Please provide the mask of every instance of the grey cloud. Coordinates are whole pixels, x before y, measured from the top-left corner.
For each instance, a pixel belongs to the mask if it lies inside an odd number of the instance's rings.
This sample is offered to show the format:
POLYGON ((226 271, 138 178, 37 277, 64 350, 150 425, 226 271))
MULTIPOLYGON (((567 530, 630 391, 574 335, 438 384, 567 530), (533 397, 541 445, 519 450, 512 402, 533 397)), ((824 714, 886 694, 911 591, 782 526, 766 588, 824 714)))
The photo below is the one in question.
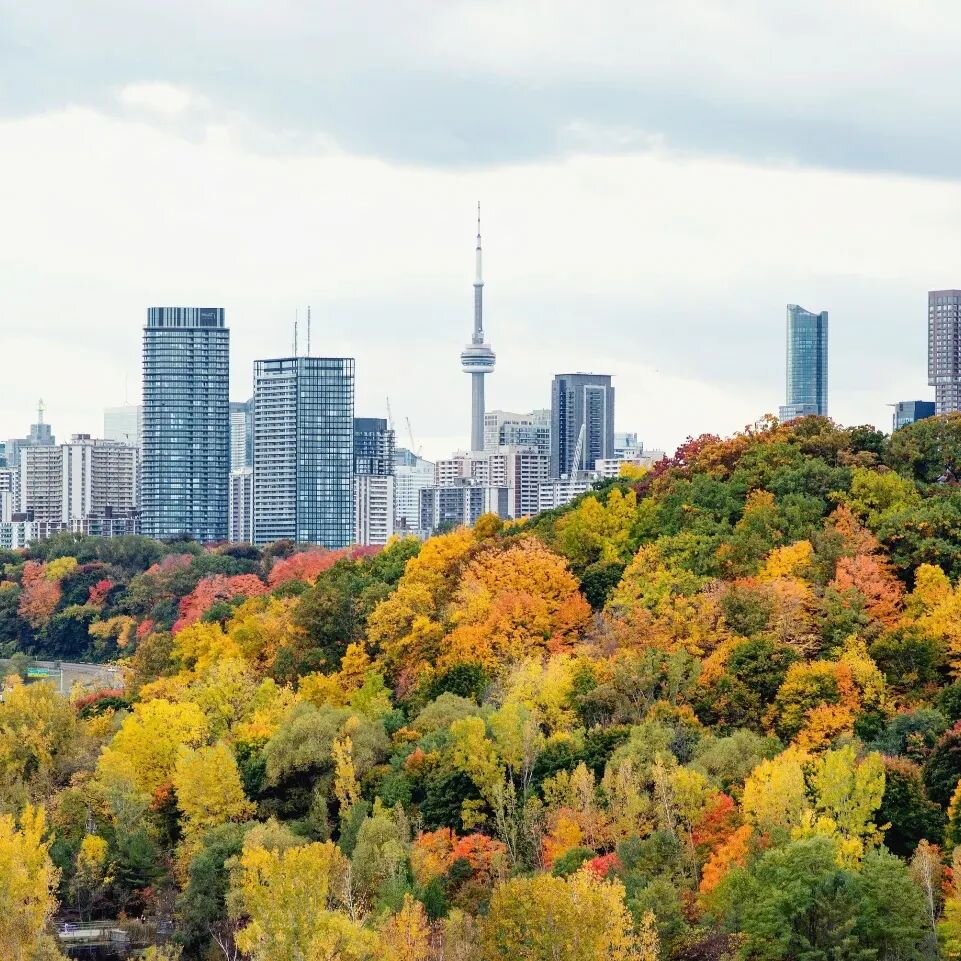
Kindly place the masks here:
MULTIPOLYGON (((426 39, 437 8, 426 2, 358 5, 278 3, 256 13, 256 5, 172 2, 155 4, 53 0, 31 5, 0 0, 0 113, 15 117, 76 104, 117 111, 117 89, 131 83, 162 82, 182 85, 204 96, 210 105, 204 121, 241 117, 262 149, 309 152, 331 142, 348 151, 413 165, 464 167, 535 161, 568 153, 626 151, 657 141, 674 150, 821 167, 955 178, 961 165, 961 128, 949 120, 961 106, 961 68, 932 49, 930 69, 920 78, 912 68, 917 48, 930 38, 922 28, 902 40, 910 55, 885 78, 869 63, 871 31, 877 31, 879 56, 897 40, 893 25, 847 16, 838 24, 863 30, 855 47, 841 30, 830 34, 821 19, 799 20, 788 12, 763 24, 784 31, 784 52, 749 65, 731 60, 744 54, 736 36, 717 35, 718 53, 695 69, 679 45, 675 64, 660 56, 650 69, 598 71, 596 77, 580 68, 508 71, 472 55, 459 67, 456 49, 441 58, 426 39)), ((638 36, 638 61, 653 53, 638 36)))

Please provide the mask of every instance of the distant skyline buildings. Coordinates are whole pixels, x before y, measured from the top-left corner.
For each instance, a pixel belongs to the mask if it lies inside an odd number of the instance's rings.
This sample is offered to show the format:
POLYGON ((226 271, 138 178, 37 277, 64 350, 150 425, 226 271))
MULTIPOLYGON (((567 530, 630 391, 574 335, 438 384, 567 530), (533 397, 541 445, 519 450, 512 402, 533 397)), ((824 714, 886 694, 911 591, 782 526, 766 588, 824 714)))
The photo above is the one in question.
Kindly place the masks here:
POLYGON ((253 399, 246 401, 231 401, 229 406, 230 412, 230 449, 231 471, 246 467, 253 467, 253 399))
POLYGON ((230 467, 229 378, 230 340, 223 307, 154 307, 149 309, 143 339, 143 407, 142 530, 145 535, 160 539, 186 535, 207 543, 226 540, 228 531, 228 478, 230 467))
POLYGON ((779 418, 784 421, 811 415, 828 416, 828 333, 829 323, 827 310, 815 313, 795 304, 788 304, 786 310, 786 382, 785 403, 779 409, 779 418))
POLYGON ((892 432, 916 422, 934 416, 936 412, 936 405, 934 401, 922 400, 902 401, 892 405, 894 409, 892 417, 892 432))
POLYGON ((254 368, 254 543, 263 544, 282 539, 334 548, 349 546, 353 541, 354 503, 353 499, 355 363, 352 358, 297 356, 255 361, 254 368))
POLYGON ((579 372, 555 375, 552 385, 551 400, 551 478, 558 478, 574 472, 592 470, 596 461, 614 456, 614 433, 615 393, 611 375, 579 372), (583 441, 578 444, 583 427, 583 441))
POLYGON ((105 408, 103 416, 103 439, 140 446, 142 442, 142 405, 122 405, 105 408))

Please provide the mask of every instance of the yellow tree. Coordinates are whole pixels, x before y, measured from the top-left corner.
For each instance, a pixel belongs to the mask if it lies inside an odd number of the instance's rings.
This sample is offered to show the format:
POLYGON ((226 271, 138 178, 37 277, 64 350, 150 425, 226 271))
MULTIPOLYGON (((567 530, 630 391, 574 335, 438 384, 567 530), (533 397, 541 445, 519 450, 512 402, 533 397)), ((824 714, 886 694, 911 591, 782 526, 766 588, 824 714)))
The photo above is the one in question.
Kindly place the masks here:
POLYGON ((464 528, 429 539, 418 554, 409 561, 395 591, 375 608, 368 620, 368 641, 382 651, 390 668, 401 673, 428 662, 437 657, 439 641, 445 633, 441 622, 445 608, 454 593, 462 567, 475 545, 474 533, 464 528))
POLYGON ((602 881, 589 871, 583 870, 567 878, 544 875, 509 880, 495 889, 487 918, 483 926, 483 940, 487 961, 628 961, 636 956, 632 922, 625 904, 623 886, 617 882, 602 881))
POLYGON ((189 844, 210 829, 230 821, 239 822, 249 819, 254 814, 254 806, 245 796, 234 753, 226 744, 220 742, 214 745, 193 750, 182 748, 173 773, 173 784, 176 791, 178 806, 184 817, 184 833, 189 844))
POLYGON ((232 871, 228 899, 230 913, 243 924, 236 937, 237 946, 253 961, 361 961, 370 957, 376 942, 374 936, 346 913, 335 908, 346 882, 348 864, 332 841, 272 850, 255 845, 246 846, 232 871))
POLYGON ((423 905, 409 894, 405 894, 402 906, 399 912, 389 917, 380 927, 380 942, 376 956, 379 961, 426 961, 430 956, 430 927, 423 905))
POLYGON ((0 957, 7 961, 35 961, 61 957, 45 931, 57 905, 54 893, 59 879, 59 872, 54 866, 49 855, 50 842, 44 839, 46 824, 43 810, 28 806, 21 815, 19 828, 11 815, 0 815, 0 957))
POLYGON ((809 756, 793 747, 773 758, 762 760, 755 768, 745 782, 742 805, 745 818, 762 831, 769 831, 775 828, 790 829, 799 826, 809 805, 806 790, 804 765, 809 762, 809 756))
POLYGON ((168 782, 182 747, 197 747, 207 738, 209 724, 200 709, 192 703, 176 704, 160 699, 137 703, 101 756, 98 768, 100 775, 108 781, 126 781, 139 791, 149 795, 168 782))

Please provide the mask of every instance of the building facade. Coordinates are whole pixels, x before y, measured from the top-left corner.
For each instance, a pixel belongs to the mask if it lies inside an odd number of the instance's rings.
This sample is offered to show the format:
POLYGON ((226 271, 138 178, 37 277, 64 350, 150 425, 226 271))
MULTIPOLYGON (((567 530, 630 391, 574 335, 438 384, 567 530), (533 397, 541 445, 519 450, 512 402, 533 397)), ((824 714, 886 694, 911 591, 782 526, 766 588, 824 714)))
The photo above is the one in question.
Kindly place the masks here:
POLYGON ((901 401, 893 405, 892 431, 895 431, 918 421, 934 416, 936 412, 936 403, 932 401, 917 400, 919 401, 901 401))
POLYGON ((787 308, 786 329, 786 387, 785 404, 779 408, 779 416, 782 422, 809 415, 828 416, 828 336, 829 330, 828 311, 814 313, 794 304, 788 304, 787 308))
POLYGON ((202 542, 224 541, 228 533, 228 484, 230 464, 229 373, 229 336, 223 308, 175 307, 149 308, 143 347, 143 412, 142 525, 144 535, 160 539, 188 535, 202 542))
POLYGON ((434 485, 434 473, 435 465, 404 448, 399 448, 395 450, 394 464, 395 532, 423 536, 425 529, 420 521, 420 492, 434 485))
POLYGON ((550 457, 550 433, 551 413, 549 409, 541 409, 526 413, 517 413, 499 410, 487 412, 485 418, 484 450, 493 451, 504 446, 534 447, 546 456, 550 457))
POLYGON ((395 533, 394 474, 357 474, 354 478, 354 499, 355 507, 354 526, 356 543, 363 546, 384 545, 395 533))
POLYGON ((262 544, 281 539, 333 548, 349 546, 353 541, 354 502, 353 498, 355 361, 351 358, 298 357, 255 361, 254 372, 254 543, 262 544))
POLYGON ((610 375, 584 373, 556 374, 552 386, 551 427, 551 477, 558 478, 580 471, 590 471, 597 460, 614 456, 614 410, 615 392, 610 375), (583 429, 583 440, 578 444, 583 429))
POLYGON ((253 543, 253 467, 239 467, 230 471, 228 510, 228 540, 232 543, 253 543))
POLYGON ((142 446, 142 407, 138 405, 124 405, 105 408, 103 415, 103 439, 113 441, 125 444, 138 446, 142 446))
POLYGON ((31 425, 29 433, 26 437, 9 439, 4 445, 4 457, 6 466, 13 468, 19 468, 20 460, 20 452, 23 448, 38 446, 52 447, 57 443, 50 424, 44 423, 44 405, 42 399, 38 404, 38 421, 31 425))
POLYGON ((22 448, 17 483, 15 510, 28 520, 52 532, 59 530, 108 537, 140 532, 140 517, 138 499, 139 448, 133 445, 91 438, 87 435, 75 435, 69 443, 50 447, 43 446, 22 448))
POLYGON ((382 418, 354 418, 354 470, 356 474, 369 475, 393 475, 394 469, 395 433, 393 429, 389 428, 387 420, 382 418))
POLYGON ((955 289, 929 291, 928 297, 928 384, 935 388, 935 402, 937 415, 961 411, 961 290, 955 289))
POLYGON ((253 399, 242 402, 231 401, 229 405, 230 417, 230 471, 253 466, 253 399))
POLYGON ((460 526, 472 526, 484 513, 493 513, 504 519, 509 517, 510 494, 508 488, 486 485, 466 480, 460 483, 442 487, 429 487, 420 491, 420 522, 424 529, 429 532, 460 526))

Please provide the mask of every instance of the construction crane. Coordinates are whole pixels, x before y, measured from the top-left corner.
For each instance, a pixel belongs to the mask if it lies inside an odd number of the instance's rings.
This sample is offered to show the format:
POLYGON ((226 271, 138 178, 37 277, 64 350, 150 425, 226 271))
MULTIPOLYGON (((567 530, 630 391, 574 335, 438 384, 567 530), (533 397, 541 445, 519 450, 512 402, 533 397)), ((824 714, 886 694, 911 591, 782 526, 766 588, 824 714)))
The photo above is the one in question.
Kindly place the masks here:
POLYGON ((389 395, 386 398, 386 409, 387 413, 388 427, 390 430, 394 430, 394 422, 389 395))
POLYGON ((411 445, 411 451, 416 454, 419 458, 421 455, 422 448, 418 448, 413 433, 409 416, 405 418, 411 445))

